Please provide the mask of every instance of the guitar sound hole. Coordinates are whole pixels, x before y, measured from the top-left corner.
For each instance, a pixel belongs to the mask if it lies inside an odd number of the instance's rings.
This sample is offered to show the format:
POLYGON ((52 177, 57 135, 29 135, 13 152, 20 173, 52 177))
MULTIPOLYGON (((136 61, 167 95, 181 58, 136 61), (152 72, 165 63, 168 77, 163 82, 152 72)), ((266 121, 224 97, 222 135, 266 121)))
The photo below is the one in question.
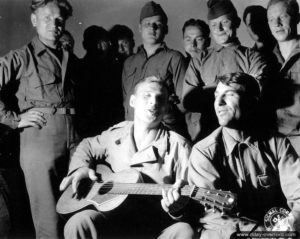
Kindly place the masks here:
POLYGON ((103 195, 108 193, 113 187, 113 182, 109 181, 107 182, 106 182, 102 185, 101 186, 98 192, 99 192, 99 195, 103 195))

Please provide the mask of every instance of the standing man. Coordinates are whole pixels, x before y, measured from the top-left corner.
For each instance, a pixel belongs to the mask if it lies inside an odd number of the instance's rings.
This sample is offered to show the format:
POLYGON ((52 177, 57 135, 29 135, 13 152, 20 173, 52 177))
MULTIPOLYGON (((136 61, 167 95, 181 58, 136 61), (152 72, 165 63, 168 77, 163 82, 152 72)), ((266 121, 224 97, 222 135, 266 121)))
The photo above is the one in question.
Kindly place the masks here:
POLYGON ((72 8, 67 0, 32 0, 31 9, 31 21, 36 30, 37 34, 30 43, 18 50, 12 51, 0 59, 0 84, 1 88, 0 117, 2 123, 20 131, 20 163, 24 174, 37 238, 59 238, 59 218, 55 211, 56 203, 59 193, 59 184, 68 167, 68 157, 77 137, 74 127, 75 101, 75 79, 77 66, 75 62, 75 56, 63 49, 58 47, 61 34, 64 29, 66 20, 72 13, 72 8))
MULTIPOLYGON (((201 239, 211 238, 218 239, 232 238, 234 232, 264 230, 264 217, 270 209, 276 207, 291 210, 286 219, 282 221, 282 227, 277 229, 284 231, 284 225, 299 232, 300 226, 300 160, 290 142, 285 138, 275 137, 256 128, 259 122, 255 117, 255 112, 260 94, 259 86, 256 80, 249 75, 242 73, 232 73, 218 77, 219 82, 216 88, 214 106, 220 127, 207 137, 195 145, 190 156, 189 175, 189 183, 201 187, 230 191, 237 194, 237 204, 234 212, 223 215, 210 209, 204 212, 200 217, 199 222, 203 227, 201 239)), ((274 223, 267 220, 267 224, 274 223)))
POLYGON ((272 90, 274 96, 271 100, 272 102, 277 101, 276 106, 277 130, 284 135, 288 137, 300 156, 300 97, 299 99, 300 91, 300 44, 299 37, 297 34, 297 25, 299 22, 299 6, 296 0, 272 0, 268 2, 267 10, 267 14, 270 30, 277 41, 277 45, 273 51, 277 60, 279 71, 279 75, 280 79, 275 90, 272 90))
MULTIPOLYGON (((172 184, 178 181, 186 179, 187 173, 188 158, 190 150, 190 146, 185 139, 162 124, 162 118, 166 111, 168 103, 168 91, 165 83, 155 77, 149 77, 137 83, 130 98, 130 106, 134 108, 134 122, 126 121, 112 127, 96 137, 84 139, 78 146, 71 159, 68 175, 61 184, 61 191, 72 183, 73 192, 77 192, 77 186, 83 178, 98 179, 95 175, 95 166, 102 163, 106 164, 116 173, 130 169, 138 170, 144 183, 172 184)), ((78 212, 70 218, 65 227, 65 239, 88 238, 98 239, 106 235, 112 238, 145 238, 157 236, 161 238, 175 238, 182 239, 193 238, 194 233, 189 224, 175 221, 165 212, 161 209, 160 198, 146 196, 129 198, 126 207, 121 208, 107 214, 92 209, 88 209, 78 212)), ((164 203, 164 209, 173 216, 179 208, 169 208, 164 203)), ((178 195, 179 182, 171 194, 178 195)))
POLYGON ((195 136, 193 141, 197 141, 212 132, 217 126, 217 121, 213 109, 213 92, 217 83, 217 77, 226 73, 239 72, 247 73, 255 77, 260 82, 261 88, 263 84, 262 78, 266 67, 266 63, 259 54, 241 45, 236 35, 238 27, 240 26, 240 19, 234 6, 230 0, 208 0, 208 18, 210 30, 213 38, 216 44, 214 47, 209 49, 207 54, 199 55, 191 60, 188 67, 183 85, 183 96, 182 94, 183 105, 187 111, 194 112, 199 112, 198 125, 195 125, 195 136))
MULTIPOLYGON (((193 19, 193 18, 186 21, 183 26, 182 30, 183 36, 183 43, 185 51, 187 56, 186 61, 187 66, 192 58, 197 56, 199 53, 203 56, 206 55, 211 42, 209 26, 203 21, 199 19, 193 19)), ((185 117, 187 125, 187 129, 190 137, 192 141, 195 141, 200 130, 199 125, 199 121, 200 113, 194 112, 186 112, 185 117)))
POLYGON ((123 91, 123 103, 125 110, 125 120, 133 120, 133 111, 129 106, 129 100, 134 88, 135 84, 145 77, 151 76, 155 76, 168 84, 169 98, 169 109, 163 120, 165 124, 179 133, 186 135, 186 127, 183 113, 181 113, 182 107, 180 107, 181 100, 182 84, 185 72, 184 56, 177 51, 168 48, 164 42, 164 38, 168 32, 168 19, 166 14, 160 5, 152 1, 145 4, 141 11, 139 29, 142 39, 142 45, 138 48, 137 53, 126 60, 124 64, 122 79, 123 91))
POLYGON ((183 38, 183 43, 185 51, 187 56, 188 62, 193 57, 194 57, 202 51, 207 51, 207 49, 210 45, 211 41, 210 36, 210 30, 208 25, 203 21, 199 19, 192 19, 194 18, 187 20, 184 24, 182 28, 183 38))

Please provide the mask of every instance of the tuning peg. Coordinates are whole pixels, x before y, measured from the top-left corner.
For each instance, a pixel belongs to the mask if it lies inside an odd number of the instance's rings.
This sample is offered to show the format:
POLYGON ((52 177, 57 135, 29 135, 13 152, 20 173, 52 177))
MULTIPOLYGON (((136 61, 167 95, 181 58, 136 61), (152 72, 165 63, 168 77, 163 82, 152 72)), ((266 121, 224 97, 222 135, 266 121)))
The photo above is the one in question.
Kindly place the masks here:
POLYGON ((210 194, 210 191, 206 191, 206 194, 210 194))
POLYGON ((214 206, 212 211, 213 211, 214 214, 216 212, 216 208, 214 206))
POLYGON ((236 215, 238 218, 240 216, 240 212, 237 212, 236 215))

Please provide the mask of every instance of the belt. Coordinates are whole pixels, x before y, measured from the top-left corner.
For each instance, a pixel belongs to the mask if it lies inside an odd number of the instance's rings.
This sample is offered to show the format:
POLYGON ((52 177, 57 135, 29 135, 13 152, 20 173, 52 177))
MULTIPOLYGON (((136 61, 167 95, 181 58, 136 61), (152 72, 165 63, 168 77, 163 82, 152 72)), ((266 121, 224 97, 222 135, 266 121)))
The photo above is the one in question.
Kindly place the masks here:
POLYGON ((43 113, 50 114, 54 114, 52 115, 56 114, 71 115, 75 115, 76 113, 75 108, 59 108, 54 107, 50 108, 32 108, 35 110, 39 111, 43 113))

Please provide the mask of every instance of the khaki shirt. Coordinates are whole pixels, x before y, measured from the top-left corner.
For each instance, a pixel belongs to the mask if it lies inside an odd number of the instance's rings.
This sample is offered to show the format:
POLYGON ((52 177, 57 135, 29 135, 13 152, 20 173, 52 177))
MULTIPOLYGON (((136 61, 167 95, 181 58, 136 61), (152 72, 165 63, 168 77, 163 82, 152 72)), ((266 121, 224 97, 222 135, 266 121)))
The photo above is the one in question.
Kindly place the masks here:
POLYGON ((229 216, 221 218, 220 214, 213 214, 209 213, 199 220, 208 228, 213 228, 222 234, 227 233, 227 239, 235 231, 238 225, 241 231, 249 231, 251 225, 243 222, 242 218, 249 218, 261 224, 267 211, 273 207, 289 207, 294 215, 299 226, 300 220, 300 160, 290 143, 286 138, 269 137, 266 136, 248 137, 245 141, 241 142, 235 139, 227 132, 225 128, 220 127, 207 137, 195 145, 190 156, 190 161, 188 179, 190 184, 194 184, 200 187, 230 191, 237 194, 237 206, 236 211, 240 213, 240 217, 229 216))
POLYGON ((104 162, 108 163, 113 171, 116 172, 132 168, 136 169, 144 175, 154 183, 174 183, 178 179, 186 179, 187 175, 188 159, 190 152, 190 147, 186 140, 183 137, 161 125, 154 141, 149 145, 141 150, 137 151, 133 138, 133 122, 126 121, 112 127, 98 136, 84 139, 78 146, 71 158, 69 169, 69 174, 81 167, 90 166, 91 164, 104 162))
POLYGON ((13 128, 16 128, 18 124, 18 114, 35 107, 66 107, 70 108, 74 107, 74 94, 77 75, 76 71, 78 70, 77 60, 75 56, 64 50, 62 50, 61 60, 35 36, 32 41, 27 45, 20 49, 9 52, 6 56, 0 58, 0 88, 2 96, 0 103, 0 117, 1 123, 8 125, 13 128))
POLYGON ((189 64, 183 84, 183 90, 182 95, 183 107, 190 112, 197 112, 202 113, 196 115, 192 122, 195 127, 194 134, 191 139, 194 140, 198 137, 202 138, 210 133, 218 127, 217 121, 213 109, 213 91, 217 84, 217 77, 228 73, 243 72, 251 75, 259 81, 261 86, 264 84, 264 76, 267 74, 266 69, 267 64, 263 58, 259 53, 240 45, 241 44, 237 41, 231 44, 233 45, 227 47, 217 46, 209 49, 207 53, 203 53, 192 59, 189 64), (210 93, 208 90, 206 94, 201 90, 205 88, 212 88, 210 93), (202 136, 198 136, 201 132, 202 136))

